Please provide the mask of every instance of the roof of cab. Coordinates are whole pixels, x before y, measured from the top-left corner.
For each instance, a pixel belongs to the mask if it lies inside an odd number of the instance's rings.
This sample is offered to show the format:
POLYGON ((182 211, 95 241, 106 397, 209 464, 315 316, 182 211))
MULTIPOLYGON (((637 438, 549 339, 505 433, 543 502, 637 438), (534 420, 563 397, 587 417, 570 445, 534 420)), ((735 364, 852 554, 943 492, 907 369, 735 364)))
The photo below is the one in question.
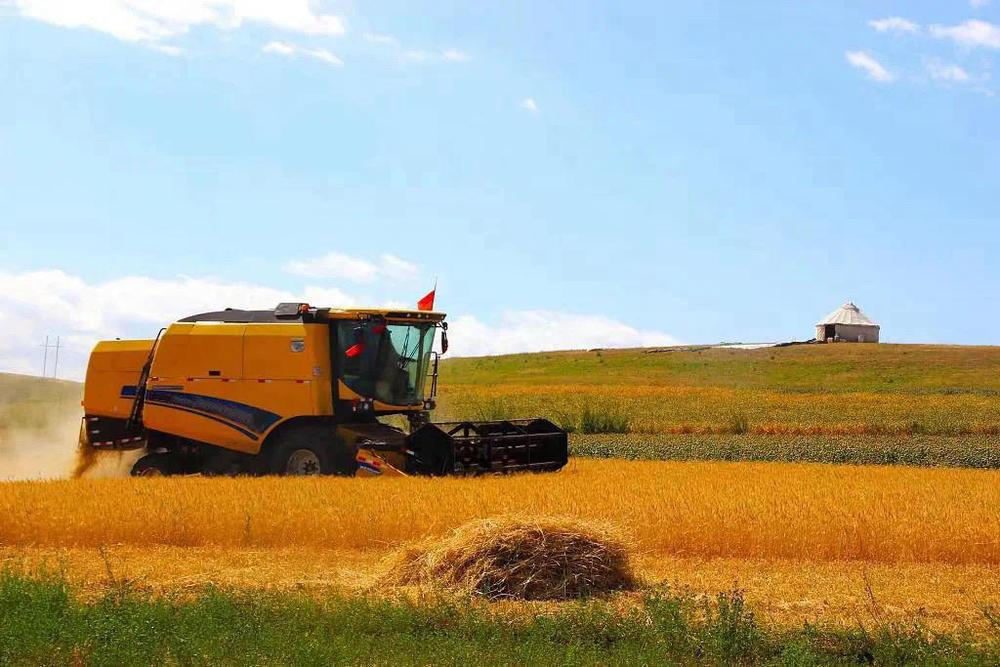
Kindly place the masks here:
POLYGON ((394 320, 409 320, 439 322, 446 318, 444 312, 383 308, 312 308, 305 312, 291 317, 278 315, 276 310, 243 310, 227 308, 223 310, 197 314, 182 318, 177 322, 265 323, 287 323, 303 321, 321 322, 333 319, 354 319, 360 316, 379 317, 394 320))

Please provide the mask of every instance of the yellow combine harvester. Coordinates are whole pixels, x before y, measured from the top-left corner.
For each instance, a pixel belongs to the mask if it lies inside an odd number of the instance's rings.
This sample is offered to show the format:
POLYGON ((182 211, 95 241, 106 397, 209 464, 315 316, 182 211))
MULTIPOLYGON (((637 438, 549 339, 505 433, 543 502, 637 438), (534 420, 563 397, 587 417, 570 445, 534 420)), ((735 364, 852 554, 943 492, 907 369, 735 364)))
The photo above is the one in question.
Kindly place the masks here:
POLYGON ((354 475, 445 474, 559 470, 567 461, 567 434, 546 419, 429 423, 429 411, 434 408, 439 354, 432 349, 437 329, 441 329, 442 354, 447 348, 445 314, 429 311, 315 308, 294 302, 268 311, 226 310, 187 317, 165 328, 155 340, 100 341, 91 354, 85 382, 83 444, 99 450, 145 449, 131 471, 133 475, 204 474, 354 475), (405 414, 410 432, 379 422, 379 416, 405 414))

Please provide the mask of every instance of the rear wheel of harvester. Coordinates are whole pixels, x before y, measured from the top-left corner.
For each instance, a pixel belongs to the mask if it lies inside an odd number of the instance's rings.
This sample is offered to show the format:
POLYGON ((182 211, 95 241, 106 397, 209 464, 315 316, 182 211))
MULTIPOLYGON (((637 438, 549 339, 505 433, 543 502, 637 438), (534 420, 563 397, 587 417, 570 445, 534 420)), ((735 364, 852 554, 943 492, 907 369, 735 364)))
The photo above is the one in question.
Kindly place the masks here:
POLYGON ((139 477, 157 477, 170 475, 173 471, 172 461, 168 454, 161 453, 144 455, 134 464, 131 470, 131 475, 139 477))
POLYGON ((270 458, 270 472, 277 475, 288 476, 319 475, 327 474, 342 475, 353 475, 357 466, 355 455, 333 432, 329 427, 318 425, 308 425, 294 428, 279 435, 270 458))
POLYGON ((202 474, 209 476, 235 476, 247 472, 247 463, 252 463, 252 459, 241 453, 226 449, 213 447, 207 453, 201 466, 202 474))

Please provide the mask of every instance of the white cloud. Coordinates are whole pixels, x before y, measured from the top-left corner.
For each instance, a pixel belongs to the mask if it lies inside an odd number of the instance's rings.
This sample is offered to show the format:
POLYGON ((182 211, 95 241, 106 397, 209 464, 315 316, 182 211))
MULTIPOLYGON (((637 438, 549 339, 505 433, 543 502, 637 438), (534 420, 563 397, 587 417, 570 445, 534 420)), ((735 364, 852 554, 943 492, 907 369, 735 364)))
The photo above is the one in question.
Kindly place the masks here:
POLYGON ((465 62, 469 60, 469 55, 462 51, 455 49, 446 49, 441 53, 444 60, 452 62, 465 62))
POLYGON ((974 19, 970 19, 962 23, 954 26, 931 25, 929 29, 931 34, 935 37, 945 39, 950 39, 962 46, 968 48, 980 47, 994 49, 1000 49, 1000 27, 985 21, 974 19))
POLYGON ((178 56, 185 51, 179 47, 163 44, 156 44, 151 46, 154 50, 173 56, 178 56))
POLYGON ((390 254, 383 254, 381 257, 381 272, 392 278, 402 280, 414 278, 418 275, 419 269, 417 265, 390 254))
MULTIPOLYGON (((0 274, 0 371, 39 374, 43 355, 40 347, 46 335, 60 336, 60 378, 82 379, 90 351, 98 339, 152 337, 163 326, 188 315, 227 308, 269 309, 281 302, 306 302, 322 306, 358 306, 356 299, 336 288, 308 286, 294 292, 252 283, 224 281, 216 278, 180 276, 164 279, 132 275, 94 284, 57 269, 0 274)), ((496 325, 488 324, 471 315, 452 317, 449 332, 452 354, 467 356, 565 349, 661 346, 679 344, 675 338, 660 331, 642 330, 613 319, 598 315, 526 310, 504 312, 496 325)), ((394 258, 405 273, 413 265, 394 258)), ((413 303, 396 303, 400 307, 413 307, 413 303)))
POLYGON ((215 278, 178 276, 169 280, 130 275, 101 283, 89 283, 78 277, 56 270, 41 270, 13 274, 0 272, 0 349, 0 370, 38 374, 41 369, 41 345, 46 335, 60 336, 60 377, 81 379, 90 350, 98 340, 116 337, 153 337, 161 326, 193 313, 219 310, 226 307, 258 309, 272 308, 279 303, 302 301, 325 306, 344 306, 356 303, 354 299, 336 288, 308 286, 295 293, 252 283, 226 282, 215 278))
POLYGON ((919 31, 919 25, 909 20, 899 17, 889 17, 882 19, 872 20, 867 24, 879 32, 910 33, 915 33, 919 31))
POLYGON ((538 113, 539 110, 536 103, 534 99, 530 97, 522 99, 518 106, 534 113, 538 113))
POLYGON ((469 61, 470 57, 468 53, 455 48, 449 48, 438 51, 419 49, 404 48, 399 39, 392 35, 368 32, 362 34, 362 38, 370 43, 388 47, 397 61, 404 64, 413 63, 435 63, 446 62, 457 63, 469 61))
POLYGON ((370 283, 381 277, 399 280, 403 280, 416 277, 419 271, 416 265, 390 254, 382 254, 378 263, 337 252, 330 252, 318 257, 288 261, 283 268, 287 273, 314 278, 338 278, 360 283, 370 283))
POLYGON ((969 0, 969 3, 973 8, 977 8, 985 6, 989 4, 991 0, 969 0))
POLYGON ((293 55, 296 51, 296 47, 287 43, 276 41, 271 41, 261 48, 263 52, 271 53, 275 53, 283 55, 293 55))
POLYGON ((553 350, 663 346, 680 344, 677 339, 663 332, 637 329, 620 321, 597 315, 576 314, 551 311, 529 311, 508 311, 502 314, 499 324, 491 326, 470 315, 460 315, 452 318, 448 331, 451 354, 458 356, 491 355, 553 350))
POLYGON ((398 52, 397 59, 402 63, 437 63, 442 62, 459 63, 468 61, 471 57, 466 53, 456 49, 446 49, 439 52, 422 49, 405 49, 398 52))
POLYGON ((398 57, 400 61, 406 63, 413 62, 417 63, 430 61, 431 55, 428 51, 421 49, 409 49, 401 52, 398 57))
POLYGON ((966 71, 958 65, 942 63, 938 61, 932 60, 926 63, 927 70, 932 79, 956 82, 968 82, 970 77, 966 71))
POLYGON ((881 82, 892 82, 896 77, 888 71, 883 65, 870 55, 863 51, 849 51, 845 53, 845 57, 849 64, 856 68, 864 70, 869 78, 881 82))
POLYGON ((363 39, 372 43, 388 45, 398 45, 399 43, 398 39, 391 35, 367 32, 363 34, 363 39))
POLYGON ((317 59, 335 66, 343 66, 343 61, 334 54, 324 48, 308 49, 284 42, 272 41, 263 46, 261 50, 266 53, 272 53, 290 57, 292 56, 301 55, 317 59))
POLYGON ((67 28, 86 28, 106 33, 124 41, 142 43, 154 43, 163 39, 187 33, 193 27, 210 26, 220 30, 233 30, 250 23, 306 35, 341 35, 345 33, 345 22, 338 16, 313 12, 310 0, 102 0, 89 2, 82 0, 15 0, 14 4, 21 16, 67 28))
POLYGON ((341 59, 326 49, 320 48, 302 51, 306 55, 315 58, 335 66, 341 66, 344 64, 341 59))

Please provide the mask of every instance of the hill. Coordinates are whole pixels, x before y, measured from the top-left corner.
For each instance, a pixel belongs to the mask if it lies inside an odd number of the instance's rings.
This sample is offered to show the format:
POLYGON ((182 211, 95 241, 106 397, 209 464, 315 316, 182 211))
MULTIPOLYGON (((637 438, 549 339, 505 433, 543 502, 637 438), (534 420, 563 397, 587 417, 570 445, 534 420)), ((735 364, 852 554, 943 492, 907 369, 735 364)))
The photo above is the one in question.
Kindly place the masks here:
POLYGON ((443 375, 451 385, 498 384, 517 385, 574 383, 640 386, 718 387, 797 393, 925 393, 1000 395, 1000 347, 985 346, 821 344, 749 349, 697 346, 615 350, 569 351, 472 358, 450 358, 442 363, 443 375))
POLYGON ((75 382, 8 373, 0 373, 0 441, 4 431, 28 428, 40 428, 45 426, 53 419, 53 414, 69 410, 79 411, 79 405, 82 395, 82 384, 75 382))
POLYGON ((442 363, 439 419, 495 419, 546 415, 574 432, 574 451, 579 454, 644 458, 691 458, 930 464, 1000 467, 1000 347, 834 344, 745 349, 694 346, 652 349, 573 351, 480 358, 452 358, 442 363))
POLYGON ((607 350, 543 353, 484 358, 451 359, 442 366, 442 405, 455 416, 507 416, 508 408, 540 414, 563 413, 566 418, 590 412, 619 412, 628 418, 630 430, 648 433, 731 432, 752 431, 767 433, 995 434, 1000 421, 1000 348, 916 345, 837 345, 794 346, 748 350, 712 347, 684 347, 636 350, 607 350))

